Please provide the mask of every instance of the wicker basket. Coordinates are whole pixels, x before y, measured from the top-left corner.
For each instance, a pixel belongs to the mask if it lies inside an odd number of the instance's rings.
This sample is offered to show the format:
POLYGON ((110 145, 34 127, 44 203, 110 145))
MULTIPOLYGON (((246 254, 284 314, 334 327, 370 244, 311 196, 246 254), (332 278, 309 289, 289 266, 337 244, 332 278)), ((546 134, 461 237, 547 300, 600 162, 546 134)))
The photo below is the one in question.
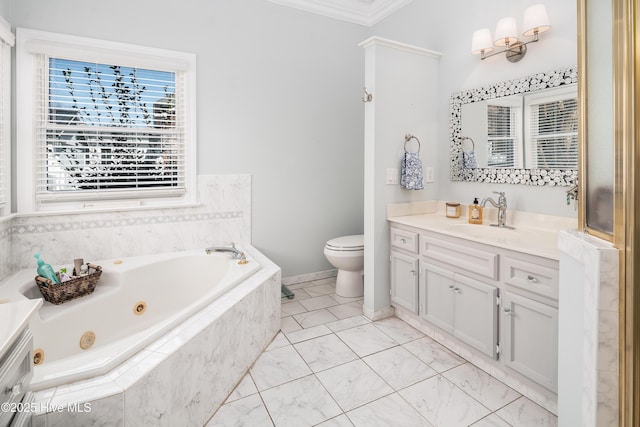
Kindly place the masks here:
POLYGON ((52 281, 41 276, 36 276, 35 280, 38 287, 45 300, 54 304, 61 304, 66 302, 89 294, 93 292, 102 273, 102 267, 94 264, 88 263, 89 270, 89 274, 83 276, 75 277, 59 284, 54 284, 52 281))

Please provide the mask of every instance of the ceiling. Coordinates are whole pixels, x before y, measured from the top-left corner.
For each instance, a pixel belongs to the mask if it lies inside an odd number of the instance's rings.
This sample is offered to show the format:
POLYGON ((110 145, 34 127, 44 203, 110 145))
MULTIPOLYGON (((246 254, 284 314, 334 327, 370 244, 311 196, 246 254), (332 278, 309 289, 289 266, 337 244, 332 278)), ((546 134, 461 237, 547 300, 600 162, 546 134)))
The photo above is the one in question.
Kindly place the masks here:
POLYGON ((388 16, 409 3, 414 0, 267 0, 274 3, 314 13, 345 21, 367 26, 371 26, 388 16))

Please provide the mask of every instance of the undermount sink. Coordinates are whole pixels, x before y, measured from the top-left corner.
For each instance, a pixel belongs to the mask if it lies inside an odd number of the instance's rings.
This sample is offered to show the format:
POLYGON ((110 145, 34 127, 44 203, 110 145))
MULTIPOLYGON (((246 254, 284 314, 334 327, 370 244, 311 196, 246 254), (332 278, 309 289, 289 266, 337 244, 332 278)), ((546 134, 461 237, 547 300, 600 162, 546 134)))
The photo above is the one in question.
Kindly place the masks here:
POLYGON ((447 227, 450 231, 462 237, 467 236, 473 238, 484 239, 492 241, 499 241, 503 242, 509 240, 515 239, 528 241, 554 238, 551 234, 557 234, 551 231, 541 229, 500 227, 488 225, 480 225, 464 223, 451 224, 447 227))
POLYGON ((517 230, 513 227, 499 227, 486 224, 455 223, 457 224, 451 224, 450 227, 457 229, 461 231, 468 232, 476 234, 491 234, 507 232, 508 233, 512 233, 517 230))

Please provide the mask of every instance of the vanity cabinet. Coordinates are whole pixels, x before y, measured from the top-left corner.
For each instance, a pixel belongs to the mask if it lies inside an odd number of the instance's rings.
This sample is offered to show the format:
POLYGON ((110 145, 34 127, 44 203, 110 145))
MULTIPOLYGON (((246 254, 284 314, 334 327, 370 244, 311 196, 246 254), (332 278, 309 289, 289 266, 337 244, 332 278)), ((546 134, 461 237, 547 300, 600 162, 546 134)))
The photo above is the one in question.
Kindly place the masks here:
POLYGON ((557 393, 558 311, 558 261, 434 232, 395 225, 391 227, 390 251, 391 271, 390 283, 392 305, 407 310, 490 358, 507 371, 511 371, 536 383, 553 392, 557 393))
POLYGON ((454 313, 455 296, 453 291, 455 288, 454 273, 448 270, 423 262, 422 266, 420 283, 421 285, 421 297, 420 316, 435 325, 452 334, 455 328, 454 323, 454 313))
POLYGON ((497 302, 498 288, 456 273, 455 278, 455 287, 453 291, 455 298, 455 325, 454 336, 471 345, 495 360, 497 356, 498 322, 497 309, 497 302))
POLYGON ((390 294, 392 303, 401 306, 415 314, 418 314, 418 296, 419 274, 418 245, 418 234, 410 231, 392 228, 391 231, 390 240, 392 249, 390 255, 390 267, 391 283, 390 294))
POLYGON ((501 346, 503 353, 502 360, 506 366, 542 385, 553 392, 557 392, 558 364, 558 291, 559 275, 556 261, 522 254, 509 254, 501 257, 501 276, 504 283, 501 307, 501 346))
POLYGON ((32 352, 33 338, 28 328, 29 319, 36 314, 42 303, 42 299, 35 300, 25 300, 0 304, 0 334, 0 402, 5 410, 0 411, 0 426, 22 427, 31 425, 34 399, 33 393, 28 391, 30 382, 33 375, 33 356, 32 352))
POLYGON ((505 291, 502 297, 502 330, 501 347, 503 351, 502 359, 505 365, 552 391, 557 393, 558 362, 558 309, 526 297, 505 291))
POLYGON ((33 341, 31 333, 26 329, 0 359, 0 387, 2 391, 2 404, 7 406, 10 410, 0 412, 0 425, 23 426, 30 422, 30 412, 17 410, 24 402, 23 398, 27 397, 27 388, 33 374, 32 365, 32 352, 33 341))
POLYGON ((421 278, 421 294, 420 316, 430 322, 494 359, 497 355, 498 333, 497 299, 498 288, 444 268, 422 261, 421 278))

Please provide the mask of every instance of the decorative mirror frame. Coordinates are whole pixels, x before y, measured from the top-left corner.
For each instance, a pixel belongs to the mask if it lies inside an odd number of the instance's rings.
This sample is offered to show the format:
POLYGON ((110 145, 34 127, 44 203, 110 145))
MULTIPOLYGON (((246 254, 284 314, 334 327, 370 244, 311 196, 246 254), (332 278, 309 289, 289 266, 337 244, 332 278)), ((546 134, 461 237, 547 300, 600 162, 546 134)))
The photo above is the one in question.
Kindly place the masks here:
POLYGON ((578 170, 566 169, 523 169, 501 168, 479 168, 469 169, 463 167, 462 134, 462 105, 475 102, 550 88, 577 83, 577 67, 571 67, 549 72, 535 74, 527 77, 510 80, 477 89, 472 89, 453 93, 450 100, 450 133, 451 151, 450 155, 451 163, 450 177, 452 181, 460 181, 533 185, 566 186, 574 185, 578 177, 578 170))

